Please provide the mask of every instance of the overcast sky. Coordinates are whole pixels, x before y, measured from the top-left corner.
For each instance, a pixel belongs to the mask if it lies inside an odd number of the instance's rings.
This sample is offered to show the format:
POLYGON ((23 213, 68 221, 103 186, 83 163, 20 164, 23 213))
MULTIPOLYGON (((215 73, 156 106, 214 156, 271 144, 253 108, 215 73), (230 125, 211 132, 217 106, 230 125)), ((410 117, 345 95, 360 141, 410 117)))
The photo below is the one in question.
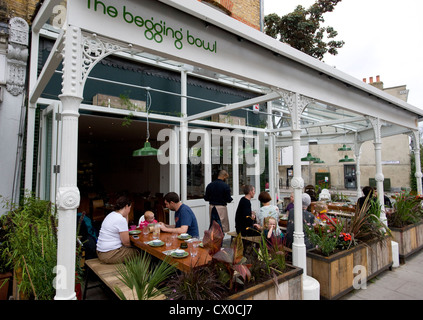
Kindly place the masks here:
MULTIPOLYGON (((423 7, 423 0, 343 0, 336 5, 334 11, 323 16, 325 20, 324 25, 333 27, 338 33, 337 40, 345 40, 345 45, 338 51, 338 55, 334 56, 326 54, 323 60, 328 64, 358 79, 380 76, 385 88, 406 85, 409 90, 408 103, 423 109, 423 21, 422 17, 423 7)), ((316 0, 264 0, 264 14, 276 13, 280 16, 293 11, 298 4, 306 8, 313 4, 316 0)))

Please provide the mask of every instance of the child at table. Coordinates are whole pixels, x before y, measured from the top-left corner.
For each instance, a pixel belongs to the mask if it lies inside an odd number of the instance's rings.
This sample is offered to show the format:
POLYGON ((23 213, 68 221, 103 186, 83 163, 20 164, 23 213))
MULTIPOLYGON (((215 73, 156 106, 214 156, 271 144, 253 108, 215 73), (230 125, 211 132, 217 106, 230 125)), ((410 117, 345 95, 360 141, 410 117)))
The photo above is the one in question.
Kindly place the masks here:
POLYGON ((275 218, 271 216, 264 218, 264 227, 263 232, 266 238, 268 244, 272 246, 275 241, 279 244, 281 243, 284 236, 285 235, 281 232, 280 228, 277 228, 277 222, 275 218))
POLYGON ((153 224, 159 223, 155 219, 154 213, 151 211, 146 211, 144 214, 144 219, 142 219, 142 216, 139 223, 139 228, 142 228, 147 225, 150 224, 155 223, 153 224))

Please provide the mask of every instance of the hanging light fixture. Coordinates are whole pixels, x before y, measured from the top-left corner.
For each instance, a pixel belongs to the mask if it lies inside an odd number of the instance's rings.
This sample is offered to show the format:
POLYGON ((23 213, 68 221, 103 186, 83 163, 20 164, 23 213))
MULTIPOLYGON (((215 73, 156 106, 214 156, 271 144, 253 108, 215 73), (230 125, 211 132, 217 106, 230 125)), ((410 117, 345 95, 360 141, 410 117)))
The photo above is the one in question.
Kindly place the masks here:
POLYGON ((352 149, 348 147, 347 148, 345 144, 342 146, 344 147, 338 148, 338 151, 351 151, 352 149))
POLYGON ((133 151, 132 157, 145 156, 153 156, 162 154, 163 153, 159 150, 152 147, 149 141, 150 134, 149 133, 149 120, 148 116, 151 103, 151 98, 150 93, 147 89, 146 107, 147 119, 147 134, 146 141, 143 148, 133 151))
POLYGON ((344 158, 339 160, 339 162, 354 162, 355 160, 347 157, 349 156, 347 155, 346 154, 344 158))
POLYGON ((316 160, 312 162, 320 164, 322 163, 326 163, 322 160, 319 159, 321 158, 316 158, 316 160))
POLYGON ((238 154, 238 155, 249 154, 258 154, 258 150, 251 147, 252 146, 248 143, 247 142, 245 148, 239 151, 238 154))
POLYGON ((317 158, 313 157, 310 152, 309 152, 306 157, 302 158, 301 157, 301 161, 316 161, 317 158))

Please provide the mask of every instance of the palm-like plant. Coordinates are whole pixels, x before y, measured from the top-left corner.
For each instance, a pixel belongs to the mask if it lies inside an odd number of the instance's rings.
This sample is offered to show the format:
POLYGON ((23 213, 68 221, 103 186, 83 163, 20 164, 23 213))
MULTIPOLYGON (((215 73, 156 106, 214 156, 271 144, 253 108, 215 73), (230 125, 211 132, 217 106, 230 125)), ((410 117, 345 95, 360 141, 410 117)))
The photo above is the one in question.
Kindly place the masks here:
POLYGON ((388 215, 388 222, 390 226, 394 227, 401 228, 405 226, 419 222, 423 217, 423 209, 421 205, 421 198, 412 194, 408 192, 402 192, 394 197, 396 201, 394 204, 394 210, 392 214, 388 215))
POLYGON ((365 240, 374 238, 383 239, 385 235, 389 230, 385 229, 385 225, 380 219, 381 206, 380 206, 379 202, 373 199, 368 196, 365 200, 363 204, 360 209, 357 209, 355 215, 352 217, 350 222, 345 224, 344 232, 350 233, 356 239, 365 240))
MULTIPOLYGON (((163 294, 167 294, 169 291, 168 287, 164 286, 163 283, 175 270, 174 265, 171 265, 167 257, 161 262, 154 267, 151 264, 151 258, 147 253, 143 252, 141 254, 126 260, 124 264, 117 265, 116 268, 120 276, 119 278, 125 285, 131 289, 135 299, 135 292, 138 300, 146 300, 155 298, 163 294)), ((114 287, 119 297, 123 300, 127 299, 121 289, 117 287, 114 287)))

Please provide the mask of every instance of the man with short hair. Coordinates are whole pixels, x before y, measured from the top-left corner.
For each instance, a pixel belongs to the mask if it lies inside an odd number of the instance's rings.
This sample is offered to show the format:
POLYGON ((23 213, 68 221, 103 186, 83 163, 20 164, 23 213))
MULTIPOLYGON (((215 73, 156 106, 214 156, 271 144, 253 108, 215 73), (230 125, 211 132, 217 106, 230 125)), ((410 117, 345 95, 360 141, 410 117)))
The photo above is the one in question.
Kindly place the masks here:
POLYGON ((163 222, 159 222, 160 228, 163 232, 178 233, 187 233, 193 237, 199 237, 199 233, 197 220, 193 212, 190 207, 186 205, 181 202, 179 196, 174 192, 168 192, 164 197, 164 202, 166 207, 175 212, 175 225, 172 226, 164 224, 163 222))
POLYGON ((223 232, 229 232, 230 228, 227 208, 227 204, 233 201, 230 188, 226 182, 225 182, 229 175, 226 170, 220 170, 218 176, 216 180, 208 184, 205 191, 204 200, 209 202, 210 206, 209 205, 210 228, 215 220, 218 223, 222 229, 223 232))

